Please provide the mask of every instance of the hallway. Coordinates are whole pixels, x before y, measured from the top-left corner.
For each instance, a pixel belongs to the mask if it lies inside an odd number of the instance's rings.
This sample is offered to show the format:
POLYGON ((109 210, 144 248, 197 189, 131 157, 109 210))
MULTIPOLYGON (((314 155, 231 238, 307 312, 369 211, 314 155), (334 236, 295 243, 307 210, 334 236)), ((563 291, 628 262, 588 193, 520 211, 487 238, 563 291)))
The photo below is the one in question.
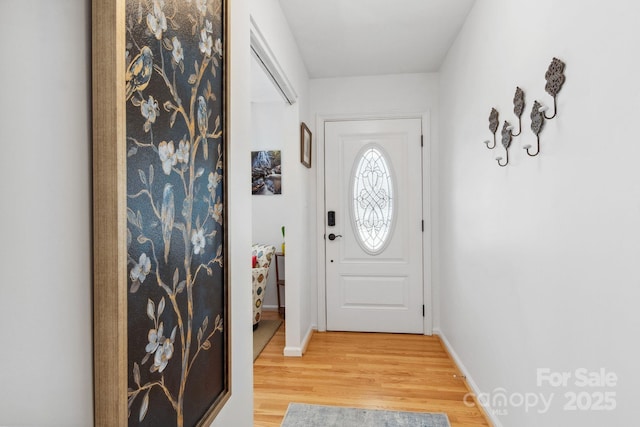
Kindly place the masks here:
POLYGON ((290 402, 420 412, 446 412, 452 427, 471 427, 490 426, 477 407, 467 407, 462 400, 469 389, 462 380, 454 377, 458 372, 452 360, 446 352, 439 338, 417 335, 328 332, 314 334, 303 358, 285 358, 282 354, 284 343, 284 327, 281 327, 254 364, 254 425, 262 427, 279 426, 290 402))

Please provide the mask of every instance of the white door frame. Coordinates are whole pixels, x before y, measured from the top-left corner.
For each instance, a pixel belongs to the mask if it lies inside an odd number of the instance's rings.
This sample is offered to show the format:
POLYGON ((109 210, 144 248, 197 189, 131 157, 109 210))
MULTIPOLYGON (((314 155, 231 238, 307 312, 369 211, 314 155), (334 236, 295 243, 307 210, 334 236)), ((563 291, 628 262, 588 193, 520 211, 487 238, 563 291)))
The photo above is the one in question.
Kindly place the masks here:
POLYGON ((318 114, 316 118, 315 141, 316 145, 317 201, 316 223, 318 295, 317 302, 317 325, 318 331, 326 331, 327 327, 326 302, 326 270, 325 241, 324 237, 326 216, 325 199, 325 123, 335 121, 376 120, 393 119, 421 119, 423 134, 422 166, 423 206, 423 216, 425 223, 423 239, 423 295, 425 308, 424 335, 432 335, 433 331, 432 263, 431 200, 431 137, 430 112, 420 113, 359 114, 339 115, 318 114))

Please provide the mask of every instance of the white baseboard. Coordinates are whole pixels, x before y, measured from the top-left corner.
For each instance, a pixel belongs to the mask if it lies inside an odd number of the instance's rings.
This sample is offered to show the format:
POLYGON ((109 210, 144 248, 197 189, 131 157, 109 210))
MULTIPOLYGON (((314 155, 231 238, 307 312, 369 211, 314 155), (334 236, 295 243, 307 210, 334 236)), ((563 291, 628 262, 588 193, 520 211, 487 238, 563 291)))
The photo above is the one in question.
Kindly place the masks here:
POLYGON ((294 347, 288 346, 284 348, 283 355, 286 357, 302 357, 302 351, 301 347, 294 347))
POLYGON ((276 305, 267 305, 263 304, 262 307, 263 310, 266 311, 278 311, 278 306, 276 305))
POLYGON ((311 325, 308 330, 303 339, 300 347, 288 346, 284 348, 283 355, 286 357, 302 357, 308 346, 315 329, 314 325, 311 325))
MULTIPOLYGON (((466 381, 473 393, 477 396, 481 394, 482 392, 466 367, 442 331, 438 328, 433 328, 433 334, 438 335, 460 371, 466 377, 466 381)), ((483 405, 476 399, 476 403, 481 406, 484 412, 494 426, 495 427, 503 427, 501 422, 497 418, 491 408, 483 405)))
POLYGON ((318 328, 313 325, 311 325, 306 334, 303 340, 302 345, 302 353, 304 354, 306 351, 314 332, 318 328))

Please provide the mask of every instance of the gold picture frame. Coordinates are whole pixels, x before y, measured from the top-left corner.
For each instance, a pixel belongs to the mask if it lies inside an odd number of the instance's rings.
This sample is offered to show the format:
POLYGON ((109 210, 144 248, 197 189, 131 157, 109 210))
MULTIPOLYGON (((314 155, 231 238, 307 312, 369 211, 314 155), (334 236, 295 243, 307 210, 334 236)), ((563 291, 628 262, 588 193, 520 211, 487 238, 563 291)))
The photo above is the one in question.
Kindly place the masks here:
POLYGON ((228 219, 223 215, 227 210, 228 94, 229 0, 92 0, 93 181, 94 293, 94 421, 96 426, 154 425, 161 418, 164 425, 189 426, 208 426, 231 396, 231 360, 229 328, 228 219))
POLYGON ((312 133, 305 123, 303 121, 301 124, 300 139, 300 160, 303 165, 308 168, 311 168, 312 164, 312 133))

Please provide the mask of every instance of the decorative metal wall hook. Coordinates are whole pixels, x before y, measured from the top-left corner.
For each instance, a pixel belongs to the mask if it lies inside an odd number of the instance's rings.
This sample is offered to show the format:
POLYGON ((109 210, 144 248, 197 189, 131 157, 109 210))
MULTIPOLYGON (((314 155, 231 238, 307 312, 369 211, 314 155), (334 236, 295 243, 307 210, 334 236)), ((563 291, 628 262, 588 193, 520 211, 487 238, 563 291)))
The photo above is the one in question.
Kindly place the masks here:
POLYGON ((509 163, 509 149, 512 139, 512 134, 511 129, 514 127, 510 125, 508 121, 505 121, 503 127, 502 132, 502 145, 504 146, 506 155, 506 162, 503 164, 501 163, 502 157, 495 157, 498 162, 499 166, 504 167, 509 163))
POLYGON ((532 146, 531 143, 523 146, 529 156, 533 157, 537 156, 540 152, 540 138, 539 136, 544 125, 544 121, 546 117, 543 112, 542 108, 538 101, 534 101, 534 104, 530 115, 531 119, 531 128, 536 136, 537 144, 537 149, 535 153, 532 153, 529 151, 532 146))
MULTIPOLYGON (((558 112, 557 107, 557 96, 566 80, 564 73, 565 67, 565 63, 559 59, 554 57, 545 74, 546 83, 545 87, 545 91, 553 97, 553 114, 548 116, 546 112, 550 109, 537 101, 534 101, 530 116, 531 118, 531 128, 536 137, 536 148, 533 152, 531 143, 522 146, 526 151, 528 156, 534 157, 541 153, 540 134, 545 124, 545 120, 549 120, 555 118, 558 112)), ((526 105, 525 101, 524 92, 520 87, 516 87, 515 93, 513 99, 513 109, 518 121, 518 132, 514 133, 515 127, 505 120, 501 133, 503 138, 501 142, 505 149, 505 156, 495 157, 500 167, 504 167, 508 165, 509 161, 509 149, 514 137, 521 135, 522 131, 522 115, 526 105)), ((497 146, 496 139, 496 134, 499 124, 499 112, 493 107, 489 117, 489 128, 493 135, 493 146, 490 140, 484 141, 488 149, 492 149, 497 146)))
MULTIPOLYGON (((521 117, 523 113, 525 105, 524 97, 524 93, 521 88, 517 87, 513 98, 514 110, 513 110, 518 119, 519 129, 518 133, 513 133, 512 131, 512 136, 516 137, 520 135, 522 131, 521 117)), ((511 126, 511 130, 514 128, 511 126)))
POLYGON ((494 108, 492 108, 489 118, 489 128, 493 135, 493 144, 494 145, 490 146, 491 141, 489 140, 484 141, 488 149, 492 149, 496 147, 496 133, 498 128, 499 122, 499 115, 498 111, 494 108))
POLYGON ((539 112, 543 113, 545 119, 554 119, 557 114, 557 105, 556 98, 565 81, 564 69, 566 65, 562 61, 554 57, 545 75, 546 82, 545 88, 546 92, 550 94, 553 98, 553 104, 554 108, 553 115, 547 117, 546 112, 549 107, 543 106, 539 107, 539 112))

